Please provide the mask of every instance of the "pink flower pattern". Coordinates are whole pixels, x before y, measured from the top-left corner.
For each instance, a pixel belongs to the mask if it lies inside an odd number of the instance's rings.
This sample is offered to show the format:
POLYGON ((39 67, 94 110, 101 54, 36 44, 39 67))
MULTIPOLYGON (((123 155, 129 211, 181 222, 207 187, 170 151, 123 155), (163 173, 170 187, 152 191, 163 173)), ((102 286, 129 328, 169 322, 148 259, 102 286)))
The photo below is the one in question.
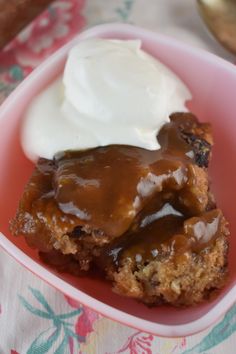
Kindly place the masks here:
POLYGON ((40 15, 15 38, 4 50, 0 52, 0 102, 4 100, 7 95, 39 64, 47 57, 54 52, 83 29, 86 23, 85 18, 80 14, 86 0, 57 0, 40 15))
MULTIPOLYGON (((78 318, 75 324, 75 333, 81 337, 82 337, 86 338, 89 334, 90 333, 94 331, 94 327, 93 326, 95 322, 99 319, 99 315, 97 313, 86 307, 83 307, 83 312, 78 318)), ((77 309, 83 306, 80 303, 75 300, 68 298, 70 297, 65 296, 65 297, 67 301, 70 306, 77 309)))
POLYGON ((142 332, 135 332, 134 334, 129 337, 128 337, 127 341, 122 348, 115 353, 113 354, 123 353, 125 352, 131 354, 152 354, 152 352, 151 345, 154 338, 154 336, 150 334, 146 334, 142 332))
POLYGON ((9 50, 15 49, 14 50, 17 63, 25 67, 34 67, 69 40, 83 28, 85 24, 85 20, 81 14, 81 10, 84 5, 84 0, 59 0, 54 3, 32 23, 15 38, 7 48, 9 50))

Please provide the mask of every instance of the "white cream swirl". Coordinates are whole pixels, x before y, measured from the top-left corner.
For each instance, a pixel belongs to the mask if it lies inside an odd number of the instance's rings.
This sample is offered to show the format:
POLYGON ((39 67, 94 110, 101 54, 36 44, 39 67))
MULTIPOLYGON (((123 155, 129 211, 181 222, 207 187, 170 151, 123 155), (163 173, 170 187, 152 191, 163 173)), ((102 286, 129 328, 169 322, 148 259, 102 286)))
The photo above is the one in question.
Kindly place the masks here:
POLYGON ((141 49, 141 40, 123 40, 89 39, 78 43, 70 52, 65 66, 64 75, 50 85, 34 99, 26 113, 26 117, 23 128, 22 141, 23 147, 27 156, 34 160, 38 157, 42 157, 50 159, 57 153, 64 150, 79 150, 114 144, 123 144, 136 146, 151 150, 155 150, 160 147, 156 137, 161 127, 168 121, 171 113, 179 111, 186 111, 185 102, 192 97, 190 92, 180 79, 163 64, 141 49))

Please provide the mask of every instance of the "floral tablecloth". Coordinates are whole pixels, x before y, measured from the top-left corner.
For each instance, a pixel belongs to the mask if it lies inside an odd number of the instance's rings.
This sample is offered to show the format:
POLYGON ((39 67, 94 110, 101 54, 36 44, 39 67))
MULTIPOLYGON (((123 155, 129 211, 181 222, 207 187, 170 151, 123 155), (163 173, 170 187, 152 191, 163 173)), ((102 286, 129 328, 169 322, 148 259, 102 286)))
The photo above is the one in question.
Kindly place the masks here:
MULTIPOLYGON (((209 354, 236 354, 236 305, 216 324, 207 330, 192 337, 173 339, 165 339, 135 330, 105 318, 65 296, 54 289, 25 269, 0 249, 0 354, 38 354, 49 353, 62 354, 66 353, 93 354, 172 354, 202 353, 209 354)), ((45 58, 83 29, 96 24, 107 22, 128 22, 176 37, 192 45, 204 48, 232 61, 234 58, 218 45, 205 29, 197 13, 195 1, 176 0, 59 0, 54 3, 11 43, 6 50, 0 53, 0 102, 45 58)))

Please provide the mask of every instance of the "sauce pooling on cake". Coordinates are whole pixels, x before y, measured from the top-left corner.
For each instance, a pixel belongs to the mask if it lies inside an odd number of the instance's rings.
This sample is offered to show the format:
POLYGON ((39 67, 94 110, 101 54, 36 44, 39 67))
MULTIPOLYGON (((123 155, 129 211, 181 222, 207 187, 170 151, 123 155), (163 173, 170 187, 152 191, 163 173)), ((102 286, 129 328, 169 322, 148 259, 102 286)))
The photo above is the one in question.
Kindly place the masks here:
MULTIPOLYGON (((91 229, 98 230, 112 239, 123 235, 121 239, 106 252, 107 257, 115 255, 114 261, 116 264, 118 255, 123 252, 137 258, 143 254, 145 259, 155 258, 160 252, 160 245, 171 240, 171 247, 177 251, 185 247, 200 248, 205 245, 204 237, 209 243, 217 234, 217 226, 213 232, 205 232, 219 217, 218 213, 211 215, 208 220, 204 215, 206 224, 203 238, 197 238, 197 226, 184 225, 185 220, 195 214, 195 210, 202 207, 201 196, 190 192, 191 202, 186 208, 184 201, 186 191, 191 187, 191 168, 196 159, 194 147, 187 142, 182 132, 196 124, 195 118, 190 114, 185 114, 183 120, 177 115, 172 116, 171 121, 163 127, 158 136, 161 149, 156 151, 151 151, 134 147, 117 145, 77 152, 65 152, 57 156, 54 161, 44 160, 40 162, 40 172, 35 183, 41 186, 41 193, 38 197, 42 209, 45 202, 45 208, 50 200, 60 210, 61 220, 72 217, 71 224, 89 225, 91 229), (180 243, 178 235, 184 233, 186 228, 188 235, 191 231, 191 235, 182 236, 180 243)), ((204 220, 201 225, 199 224, 200 229, 204 228, 204 220)), ((210 153, 205 150, 205 155, 210 153)))
POLYGON ((99 148, 87 151, 65 153, 56 161, 57 169, 54 179, 54 184, 56 193, 55 198, 60 208, 64 213, 74 215, 94 228, 101 229, 107 234, 116 237, 124 233, 129 227, 134 218, 150 200, 152 196, 163 191, 176 191, 181 190, 188 180, 188 166, 194 153, 189 145, 181 138, 178 123, 172 121, 163 128, 158 137, 162 149, 151 151, 135 147, 117 145, 99 148))
POLYGON ((146 223, 144 218, 139 227, 123 235, 120 239, 116 240, 104 250, 100 259, 101 263, 106 267, 112 265, 119 267, 121 260, 125 258, 131 259, 138 264, 143 264, 156 259, 161 259, 167 251, 171 253, 173 259, 178 257, 188 251, 198 252, 210 245, 220 235, 222 214, 220 210, 215 209, 204 214, 203 216, 190 218, 185 223, 186 216, 177 210, 170 204, 166 203, 160 210, 153 214, 146 216, 146 223))

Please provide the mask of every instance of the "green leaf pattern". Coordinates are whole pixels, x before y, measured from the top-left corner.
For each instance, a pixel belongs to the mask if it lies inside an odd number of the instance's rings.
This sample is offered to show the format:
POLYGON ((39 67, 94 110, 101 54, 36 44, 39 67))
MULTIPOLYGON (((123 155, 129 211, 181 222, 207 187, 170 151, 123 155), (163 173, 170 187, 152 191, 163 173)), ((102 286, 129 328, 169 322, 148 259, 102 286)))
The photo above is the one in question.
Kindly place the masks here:
POLYGON ((222 320, 221 322, 220 322, 215 326, 213 328, 200 342, 192 348, 188 350, 184 351, 184 353, 182 354, 189 354, 206 353, 206 351, 213 348, 222 342, 230 336, 236 331, 236 303, 226 314, 222 320))
MULTIPOLYGON (((34 315, 45 319, 51 322, 51 325, 44 331, 40 333, 30 346, 26 354, 42 354, 49 353, 53 349, 55 354, 64 354, 69 353, 73 354, 73 348, 76 343, 79 351, 79 343, 84 343, 85 338, 78 335, 74 330, 74 323, 70 323, 69 320, 82 314, 83 308, 81 307, 73 311, 67 312, 69 313, 56 314, 39 290, 29 287, 30 292, 37 301, 43 308, 43 310, 33 306, 21 296, 18 297, 22 305, 30 312, 34 315), (70 346, 72 340, 73 346, 70 346), (63 338, 58 342, 59 338, 63 338)), ((214 326, 212 330, 196 345, 192 348, 185 351, 181 354, 188 354, 207 353, 207 351, 215 347, 226 339, 236 331, 236 303, 218 324, 214 326)))
POLYGON ((121 5, 115 9, 115 11, 118 16, 122 22, 128 22, 132 9, 134 2, 134 0, 123 0, 121 5))
POLYGON ((48 353, 48 352, 52 347, 54 343, 58 338, 60 334, 61 328, 59 327, 56 328, 56 331, 54 327, 52 328, 50 328, 41 333, 33 342, 27 352, 27 354, 41 354, 48 353), (51 336, 50 333, 53 328, 54 332, 51 336))
POLYGON ((57 314, 54 311, 48 303, 41 292, 39 290, 29 287, 29 289, 33 296, 44 309, 44 311, 32 305, 23 297, 19 294, 19 299, 24 308, 36 316, 46 319, 51 322, 51 326, 47 329, 38 335, 36 339, 32 343, 28 349, 27 354, 42 354, 49 353, 58 340, 61 335, 62 339, 60 343, 54 351, 55 354, 63 354, 70 353, 69 345, 71 340, 76 342, 79 347, 79 342, 84 342, 84 337, 81 337, 72 331, 70 327, 74 327, 74 324, 66 321, 76 316, 80 316, 83 310, 81 307, 69 313, 57 314))

